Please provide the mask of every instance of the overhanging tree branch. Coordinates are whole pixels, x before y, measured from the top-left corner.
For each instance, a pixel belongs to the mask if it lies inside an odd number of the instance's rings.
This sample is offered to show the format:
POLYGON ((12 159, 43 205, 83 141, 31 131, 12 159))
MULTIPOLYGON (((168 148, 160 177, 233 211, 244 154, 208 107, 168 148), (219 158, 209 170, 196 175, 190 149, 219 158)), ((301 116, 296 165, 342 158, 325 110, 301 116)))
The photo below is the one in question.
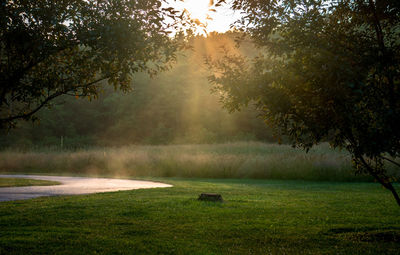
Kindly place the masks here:
POLYGON ((371 166, 365 161, 364 157, 360 155, 356 155, 357 158, 367 170, 379 183, 387 189, 392 192, 392 194, 396 201, 399 206, 400 206, 400 198, 396 190, 390 181, 386 181, 377 174, 371 166))
POLYGON ((20 119, 25 119, 29 118, 45 106, 52 100, 61 95, 66 94, 77 89, 81 89, 95 84, 109 78, 117 73, 119 71, 112 73, 101 77, 84 85, 78 86, 73 87, 73 89, 67 90, 62 90, 54 93, 48 96, 36 107, 32 110, 30 112, 16 115, 5 118, 0 118, 0 124, 3 123, 9 123, 15 120, 20 119))
POLYGON ((380 156, 385 160, 386 160, 391 163, 399 167, 400 167, 400 164, 399 163, 384 156, 380 156))
POLYGON ((28 113, 21 114, 0 119, 0 124, 3 123, 9 123, 17 119, 25 119, 30 117, 37 112, 46 105, 47 105, 48 102, 59 96, 63 94, 63 92, 59 91, 61 92, 57 92, 49 96, 44 100, 35 108, 28 113))

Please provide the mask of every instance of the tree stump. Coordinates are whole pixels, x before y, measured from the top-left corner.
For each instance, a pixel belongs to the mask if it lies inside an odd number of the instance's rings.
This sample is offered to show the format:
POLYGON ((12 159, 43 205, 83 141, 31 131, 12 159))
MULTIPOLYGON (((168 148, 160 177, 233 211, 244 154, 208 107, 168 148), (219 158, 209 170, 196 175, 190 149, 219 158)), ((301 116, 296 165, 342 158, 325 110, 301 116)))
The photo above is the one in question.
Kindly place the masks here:
POLYGON ((223 199, 221 195, 220 194, 208 193, 203 193, 199 196, 198 200, 205 201, 219 202, 223 202, 223 199))

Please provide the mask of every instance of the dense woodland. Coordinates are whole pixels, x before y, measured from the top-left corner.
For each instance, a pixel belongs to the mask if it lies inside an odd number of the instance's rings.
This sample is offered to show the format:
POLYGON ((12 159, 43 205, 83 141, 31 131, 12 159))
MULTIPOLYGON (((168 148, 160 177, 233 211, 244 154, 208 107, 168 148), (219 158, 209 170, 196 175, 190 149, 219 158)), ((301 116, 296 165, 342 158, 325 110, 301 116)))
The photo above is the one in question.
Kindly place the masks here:
POLYGON ((204 63, 205 57, 210 56, 215 58, 222 52, 228 50, 233 53, 249 56, 255 55, 256 51, 253 45, 244 43, 240 48, 236 48, 235 38, 238 34, 231 33, 227 34, 211 34, 208 38, 199 36, 192 39, 190 43, 191 49, 178 54, 178 60, 171 70, 159 74, 152 78, 145 74, 136 74, 133 84, 133 90, 128 93, 117 91, 111 86, 103 84, 103 91, 97 100, 91 100, 69 96, 64 96, 57 99, 49 109, 43 109, 38 115, 39 120, 34 122, 19 121, 18 128, 9 130, 7 134, 2 133, 0 139, 0 147, 5 148, 9 147, 28 148, 35 146, 63 146, 67 148, 79 148, 89 146, 117 146, 130 144, 209 143, 244 140, 275 141, 271 132, 265 125, 252 105, 239 112, 229 113, 219 101, 220 95, 212 92, 207 77, 211 74, 204 63))

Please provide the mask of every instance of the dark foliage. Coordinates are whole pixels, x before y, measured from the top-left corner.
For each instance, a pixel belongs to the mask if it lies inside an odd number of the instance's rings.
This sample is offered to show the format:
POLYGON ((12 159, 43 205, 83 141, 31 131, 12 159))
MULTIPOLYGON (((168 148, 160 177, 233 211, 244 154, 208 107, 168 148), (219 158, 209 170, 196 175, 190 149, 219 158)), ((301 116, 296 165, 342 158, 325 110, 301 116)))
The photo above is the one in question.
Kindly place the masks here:
POLYGON ((262 112, 266 122, 272 126, 278 134, 284 134, 290 137, 294 145, 308 149, 324 140, 329 141, 332 146, 344 148, 352 154, 356 171, 369 173, 386 188, 391 191, 400 206, 400 199, 392 184, 395 179, 387 174, 384 162, 400 166, 396 160, 400 153, 400 2, 396 0, 354 0, 332 1, 318 0, 314 1, 296 0, 235 0, 234 8, 244 10, 247 15, 238 23, 240 27, 251 34, 255 41, 265 53, 249 62, 240 57, 227 54, 223 60, 216 62, 210 62, 217 74, 211 77, 217 89, 226 93, 223 98, 225 105, 233 110, 241 107, 251 101, 255 101, 262 112))
POLYGON ((0 4, 0 128, 13 127, 18 119, 32 119, 38 110, 47 105, 58 96, 65 94, 78 97, 96 97, 99 90, 99 81, 105 80, 116 88, 126 91, 130 89, 130 82, 132 74, 139 71, 146 71, 152 74, 167 67, 175 57, 174 53, 179 46, 178 40, 171 39, 168 35, 169 24, 164 21, 166 16, 177 15, 173 8, 161 9, 162 0, 138 0, 134 1, 122 0, 117 1, 107 0, 86 1, 82 0, 47 0, 39 1, 17 0, 4 0, 0 4))

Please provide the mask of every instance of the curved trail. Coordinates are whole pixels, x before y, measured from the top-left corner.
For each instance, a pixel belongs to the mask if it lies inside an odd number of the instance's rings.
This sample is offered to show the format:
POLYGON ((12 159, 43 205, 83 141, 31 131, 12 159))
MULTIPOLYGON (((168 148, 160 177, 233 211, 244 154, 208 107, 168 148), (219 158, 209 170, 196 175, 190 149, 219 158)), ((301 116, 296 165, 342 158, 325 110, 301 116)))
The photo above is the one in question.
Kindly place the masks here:
POLYGON ((101 178, 75 177, 53 176, 29 175, 0 175, 0 178, 23 178, 41 180, 57 181, 61 183, 60 185, 48 186, 36 186, 10 187, 0 188, 0 201, 7 201, 28 199, 46 196, 71 195, 76 195, 117 191, 139 189, 167 187, 173 187, 169 184, 148 181, 128 180, 121 179, 101 178))

